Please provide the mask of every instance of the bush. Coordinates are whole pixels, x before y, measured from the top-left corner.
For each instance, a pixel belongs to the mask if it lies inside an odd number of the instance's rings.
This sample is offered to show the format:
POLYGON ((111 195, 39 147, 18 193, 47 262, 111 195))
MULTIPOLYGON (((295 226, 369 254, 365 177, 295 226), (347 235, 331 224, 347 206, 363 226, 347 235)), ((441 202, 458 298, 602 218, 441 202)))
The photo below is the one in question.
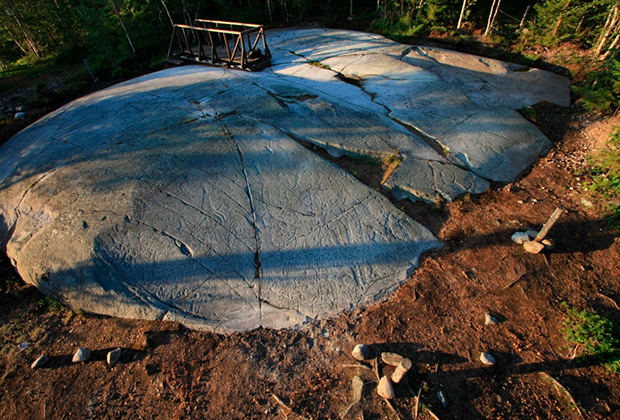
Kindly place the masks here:
POLYGON ((568 341, 582 346, 582 355, 589 356, 593 356, 613 372, 620 372, 620 327, 610 319, 595 312, 589 312, 585 310, 580 311, 565 304, 566 317, 563 323, 565 336, 568 341))
POLYGON ((591 168, 592 182, 588 184, 588 189, 593 192, 601 196, 606 202, 606 216, 613 228, 620 228, 620 127, 615 127, 605 148, 590 158, 591 168))
POLYGON ((606 113, 613 113, 620 110, 620 53, 617 52, 605 62, 600 69, 589 73, 583 86, 574 88, 574 90, 582 99, 582 104, 585 109, 589 111, 596 111, 606 113))

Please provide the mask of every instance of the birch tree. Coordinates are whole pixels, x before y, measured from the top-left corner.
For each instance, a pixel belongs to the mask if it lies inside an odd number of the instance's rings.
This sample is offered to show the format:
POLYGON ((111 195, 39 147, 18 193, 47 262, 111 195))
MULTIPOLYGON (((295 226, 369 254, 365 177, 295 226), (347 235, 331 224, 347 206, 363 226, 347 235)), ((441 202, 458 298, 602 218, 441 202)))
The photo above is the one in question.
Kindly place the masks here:
POLYGON ((486 28, 483 36, 487 36, 495 22, 501 4, 501 0, 493 0, 492 6, 490 11, 486 28))

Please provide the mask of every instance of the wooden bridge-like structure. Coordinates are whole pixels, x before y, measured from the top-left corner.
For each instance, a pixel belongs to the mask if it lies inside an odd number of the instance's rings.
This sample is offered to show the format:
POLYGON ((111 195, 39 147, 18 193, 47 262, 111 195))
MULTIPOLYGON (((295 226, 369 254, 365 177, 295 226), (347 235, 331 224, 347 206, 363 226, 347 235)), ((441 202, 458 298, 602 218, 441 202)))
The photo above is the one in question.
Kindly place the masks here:
POLYGON ((265 37, 263 25, 232 22, 196 19, 193 26, 178 24, 174 25, 166 62, 178 65, 188 62, 231 67, 254 71, 261 70, 271 64, 271 55, 265 37), (262 42, 262 49, 258 46, 262 42))

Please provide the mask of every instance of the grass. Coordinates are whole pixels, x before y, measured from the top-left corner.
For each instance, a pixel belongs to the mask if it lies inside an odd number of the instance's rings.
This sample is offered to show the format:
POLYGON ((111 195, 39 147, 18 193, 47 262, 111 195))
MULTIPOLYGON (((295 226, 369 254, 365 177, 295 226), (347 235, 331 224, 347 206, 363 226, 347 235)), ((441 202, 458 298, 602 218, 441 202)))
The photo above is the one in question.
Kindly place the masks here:
POLYGON ((590 158, 592 182, 587 185, 588 190, 597 194, 606 202, 605 217, 612 228, 617 230, 620 229, 620 127, 615 127, 611 134, 606 148, 599 151, 590 158))
POLYGON ((330 66, 327 65, 315 60, 310 60, 312 61, 308 61, 308 64, 312 66, 328 70, 331 70, 330 66))
POLYGON ((566 312, 566 316, 563 325, 563 329, 566 339, 570 342, 581 346, 581 354, 584 356, 593 356, 610 370, 615 373, 620 372, 620 326, 610 319, 594 311, 579 310, 574 307, 569 307, 565 302, 564 307, 566 312))

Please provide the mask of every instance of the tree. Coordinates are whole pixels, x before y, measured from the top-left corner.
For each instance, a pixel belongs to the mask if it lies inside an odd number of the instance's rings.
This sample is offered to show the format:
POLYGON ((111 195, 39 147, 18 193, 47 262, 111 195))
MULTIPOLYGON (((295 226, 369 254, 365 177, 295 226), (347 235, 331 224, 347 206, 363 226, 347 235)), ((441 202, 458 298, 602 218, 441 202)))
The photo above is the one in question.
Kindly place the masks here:
POLYGON ((485 36, 487 36, 491 29, 495 21, 500 8, 501 0, 493 0, 493 1, 489 15, 489 16, 486 29, 484 33, 485 36))

